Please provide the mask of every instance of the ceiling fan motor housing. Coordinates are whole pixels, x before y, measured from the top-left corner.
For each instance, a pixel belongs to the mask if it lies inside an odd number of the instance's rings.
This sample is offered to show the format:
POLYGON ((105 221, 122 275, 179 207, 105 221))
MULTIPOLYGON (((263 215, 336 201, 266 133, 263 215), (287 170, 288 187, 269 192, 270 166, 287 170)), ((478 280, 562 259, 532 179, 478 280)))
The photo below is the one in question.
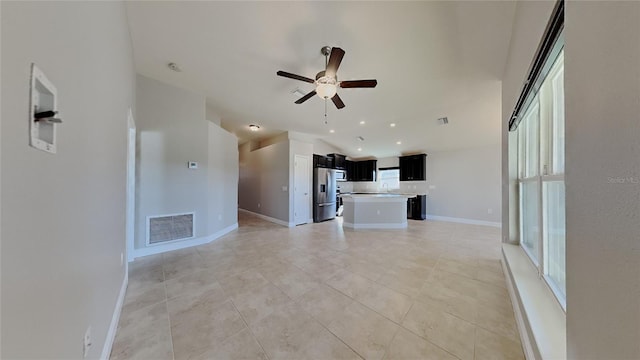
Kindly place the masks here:
POLYGON ((337 87, 338 83, 337 80, 337 76, 333 77, 326 76, 324 71, 320 71, 316 76, 316 82, 315 80, 316 88, 316 92, 318 96, 324 99, 328 99, 333 97, 337 92, 337 87))

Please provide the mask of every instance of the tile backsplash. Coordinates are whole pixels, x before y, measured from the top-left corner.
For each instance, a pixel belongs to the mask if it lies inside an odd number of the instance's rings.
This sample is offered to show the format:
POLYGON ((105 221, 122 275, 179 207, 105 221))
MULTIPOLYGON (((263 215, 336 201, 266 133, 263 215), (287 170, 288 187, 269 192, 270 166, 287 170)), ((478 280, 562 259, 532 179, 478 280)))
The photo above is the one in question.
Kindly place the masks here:
MULTIPOLYGON (((341 192, 376 192, 381 191, 386 192, 386 189, 382 189, 379 182, 339 182, 338 185, 340 188, 341 192)), ((427 181, 406 181, 404 182, 400 182, 400 189, 391 190, 392 193, 405 193, 428 194, 428 185, 427 181)))

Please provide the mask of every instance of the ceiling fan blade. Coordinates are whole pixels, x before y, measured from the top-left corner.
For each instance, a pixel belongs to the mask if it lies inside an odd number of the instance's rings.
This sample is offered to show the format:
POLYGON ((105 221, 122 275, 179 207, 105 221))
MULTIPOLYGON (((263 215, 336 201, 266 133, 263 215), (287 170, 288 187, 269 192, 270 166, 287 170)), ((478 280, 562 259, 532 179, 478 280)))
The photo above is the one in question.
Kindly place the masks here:
POLYGON ((329 59, 327 65, 325 75, 331 77, 335 77, 339 66, 345 53, 345 51, 337 47, 333 47, 331 50, 329 59))
POLYGON ((372 88, 376 87, 377 83, 377 80, 373 79, 374 80, 359 80, 341 81, 340 83, 340 87, 343 88, 372 88))
POLYGON ((285 77, 310 83, 315 83, 315 80, 302 76, 290 73, 283 71, 278 71, 277 74, 279 76, 285 77))
POLYGON ((338 94, 335 94, 332 98, 332 100, 335 105, 338 109, 341 109, 345 107, 345 105, 341 99, 338 94))
POLYGON ((294 102, 297 104, 301 104, 307 100, 312 97, 316 94, 316 91, 314 89, 313 91, 307 94, 298 100, 294 102))

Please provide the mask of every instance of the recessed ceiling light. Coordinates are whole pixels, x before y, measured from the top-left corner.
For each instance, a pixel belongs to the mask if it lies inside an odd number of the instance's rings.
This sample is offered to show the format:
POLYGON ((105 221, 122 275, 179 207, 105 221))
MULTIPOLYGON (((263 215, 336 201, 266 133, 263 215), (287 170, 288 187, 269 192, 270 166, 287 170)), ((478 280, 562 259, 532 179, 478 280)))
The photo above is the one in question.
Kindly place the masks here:
POLYGON ((360 121, 361 126, 362 125, 366 124, 365 123, 364 119, 363 121, 360 121))
POLYGON ((167 67, 171 70, 177 72, 181 72, 181 70, 177 64, 173 62, 171 62, 167 64, 167 67))
POLYGON ((397 141, 396 143, 397 145, 401 145, 403 143, 401 141, 397 141))
POLYGON ((331 133, 335 133, 335 130, 331 129, 328 131, 331 133))
POLYGON ((394 127, 397 125, 395 123, 391 123, 390 126, 390 127, 394 127))
POLYGON ((249 124, 249 129, 254 132, 259 130, 261 128, 257 125, 251 124, 250 126, 249 124))
POLYGON ((362 151, 362 148, 359 148, 356 150, 361 151, 362 151))

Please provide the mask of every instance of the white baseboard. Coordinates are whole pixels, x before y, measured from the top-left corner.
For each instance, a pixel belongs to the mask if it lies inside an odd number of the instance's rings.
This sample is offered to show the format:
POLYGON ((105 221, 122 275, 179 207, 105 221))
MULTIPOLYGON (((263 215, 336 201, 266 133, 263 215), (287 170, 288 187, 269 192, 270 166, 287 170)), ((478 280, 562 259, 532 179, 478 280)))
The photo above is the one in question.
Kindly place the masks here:
POLYGON ((112 318, 106 337, 100 358, 101 360, 105 360, 109 359, 115 338, 118 324, 124 300, 128 283, 128 263, 125 263, 125 275, 123 280, 118 298, 116 303, 112 318))
POLYGON ((209 236, 174 242, 162 245, 158 245, 137 249, 134 250, 134 259, 140 257, 162 253, 166 252, 200 245, 209 243, 221 237, 238 228, 238 222, 209 236))
POLYGON ((343 222, 343 226, 348 228, 359 229, 403 229, 408 227, 407 223, 387 223, 365 224, 356 224, 345 222, 343 222))
POLYGON ((517 327, 519 332, 524 354, 527 360, 535 360, 536 358, 534 354, 533 347, 531 343, 530 338, 520 306, 520 302, 515 291, 513 275, 508 267, 504 252, 501 261, 503 271, 505 275, 508 291, 514 311, 517 327))
POLYGON ((441 221, 461 223, 466 224, 479 225, 495 227, 500 228, 502 227, 501 222, 495 222, 485 221, 470 219, 450 217, 431 215, 426 215, 426 219, 428 220, 441 221))
POLYGON ((244 209, 239 208, 238 210, 242 212, 248 213, 258 217, 266 221, 272 222, 286 227, 295 227, 295 224, 292 222, 288 222, 278 219, 261 214, 251 211, 244 209))

